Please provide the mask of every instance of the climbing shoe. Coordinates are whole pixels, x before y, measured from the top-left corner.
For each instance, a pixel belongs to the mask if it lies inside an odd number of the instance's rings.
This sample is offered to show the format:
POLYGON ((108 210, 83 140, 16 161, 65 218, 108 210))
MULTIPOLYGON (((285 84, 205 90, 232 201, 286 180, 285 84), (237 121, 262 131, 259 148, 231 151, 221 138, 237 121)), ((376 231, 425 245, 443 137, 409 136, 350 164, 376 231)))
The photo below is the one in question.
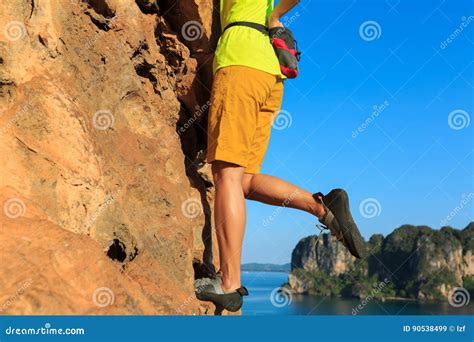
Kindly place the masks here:
POLYGON ((324 228, 329 229, 334 236, 349 250, 351 254, 357 258, 363 258, 366 254, 365 242, 357 226, 354 221, 350 211, 348 195, 346 191, 342 189, 335 189, 330 191, 326 196, 321 193, 313 194, 313 198, 317 201, 322 204, 326 211, 325 217, 319 220, 324 227, 324 228))
POLYGON ((235 312, 242 308, 243 302, 243 296, 248 296, 248 291, 245 287, 241 287, 234 291, 233 292, 225 293, 222 287, 222 279, 220 275, 217 274, 210 278, 197 279, 194 283, 196 297, 200 300, 213 302, 217 307, 221 307, 231 312, 235 312))

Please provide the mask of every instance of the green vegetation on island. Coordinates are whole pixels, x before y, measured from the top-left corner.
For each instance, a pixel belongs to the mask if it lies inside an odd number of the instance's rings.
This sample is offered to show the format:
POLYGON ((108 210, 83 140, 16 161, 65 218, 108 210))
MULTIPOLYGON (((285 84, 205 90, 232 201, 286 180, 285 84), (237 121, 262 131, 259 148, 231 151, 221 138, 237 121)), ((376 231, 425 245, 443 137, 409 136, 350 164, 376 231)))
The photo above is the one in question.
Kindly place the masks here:
POLYGON ((472 223, 463 230, 457 230, 447 226, 437 231, 425 226, 419 227, 405 225, 395 230, 385 238, 381 234, 373 235, 367 243, 367 247, 370 252, 366 259, 360 260, 350 257, 335 239, 326 235, 318 241, 314 236, 302 239, 293 252, 292 261, 292 270, 289 276, 289 286, 294 292, 325 296, 357 297, 362 298, 369 296, 379 299, 390 298, 401 298, 421 300, 441 300, 446 298, 453 287, 464 287, 473 297, 474 287, 474 280, 472 260, 474 253, 474 224, 472 223))
POLYGON ((247 263, 241 265, 241 271, 258 272, 286 272, 286 273, 290 272, 291 268, 291 264, 290 263, 279 265, 280 264, 262 263, 247 263))

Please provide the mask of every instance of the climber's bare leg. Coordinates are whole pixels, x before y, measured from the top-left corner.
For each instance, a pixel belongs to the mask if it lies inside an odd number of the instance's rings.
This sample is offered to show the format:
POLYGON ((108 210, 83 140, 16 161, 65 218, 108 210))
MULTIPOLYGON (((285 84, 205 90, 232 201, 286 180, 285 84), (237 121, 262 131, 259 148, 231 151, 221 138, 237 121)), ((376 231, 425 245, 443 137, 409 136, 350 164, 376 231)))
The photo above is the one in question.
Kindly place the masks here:
POLYGON ((242 180, 242 185, 244 192, 245 198, 276 206, 283 206, 297 209, 305 211, 319 218, 323 217, 325 213, 322 204, 314 200, 311 193, 299 187, 277 177, 263 174, 251 174, 245 173, 242 180))
POLYGON ((242 246, 246 220, 245 198, 272 205, 293 208, 305 211, 319 218, 324 216, 324 208, 320 203, 314 200, 311 193, 297 186, 276 177, 262 174, 252 174, 244 173, 244 168, 237 165, 221 161, 213 161, 212 170, 216 192, 214 208, 215 223, 219 248, 220 262, 220 268, 222 275, 224 291, 229 292, 240 287, 240 266, 242 246))
POLYGON ((225 292, 233 291, 241 286, 240 277, 240 267, 242 247, 246 220, 245 200, 242 185, 244 171, 243 167, 233 164, 221 161, 214 161, 212 164, 212 172, 216 191, 214 207, 215 223, 219 249, 220 267, 220 271, 222 272, 223 288, 225 292))

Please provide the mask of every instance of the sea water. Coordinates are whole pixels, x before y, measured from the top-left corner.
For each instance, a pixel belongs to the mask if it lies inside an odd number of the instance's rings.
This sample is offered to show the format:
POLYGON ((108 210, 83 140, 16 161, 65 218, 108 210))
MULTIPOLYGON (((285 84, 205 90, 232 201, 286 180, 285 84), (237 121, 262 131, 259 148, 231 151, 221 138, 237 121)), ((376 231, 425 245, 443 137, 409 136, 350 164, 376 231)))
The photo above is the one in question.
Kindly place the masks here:
POLYGON ((242 283, 250 291, 250 296, 244 298, 243 315, 472 315, 474 311, 474 298, 471 299, 471 304, 458 308, 451 306, 448 301, 436 302, 424 302, 397 300, 388 300, 384 301, 351 299, 289 294, 291 293, 278 291, 282 284, 288 281, 287 273, 271 272, 242 272, 242 283), (363 309, 358 309, 359 304, 363 309))

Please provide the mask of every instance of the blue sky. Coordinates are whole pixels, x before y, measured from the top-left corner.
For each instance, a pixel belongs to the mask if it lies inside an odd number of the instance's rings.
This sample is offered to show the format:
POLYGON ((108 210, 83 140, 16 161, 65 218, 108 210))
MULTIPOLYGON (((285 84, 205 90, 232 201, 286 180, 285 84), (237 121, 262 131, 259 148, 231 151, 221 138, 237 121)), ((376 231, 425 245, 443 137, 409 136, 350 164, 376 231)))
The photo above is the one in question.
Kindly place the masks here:
MULTIPOLYGON (((473 149, 474 145, 473 76, 474 11, 470 0, 419 0, 372 0, 303 0, 285 18, 296 37, 303 53, 299 78, 285 82, 285 94, 279 121, 275 122, 268 151, 261 171, 285 179, 313 192, 326 192, 336 187, 344 187, 350 193, 352 212, 366 240, 374 233, 388 234, 402 224, 427 225, 437 229, 444 223, 461 229, 474 219, 473 149)), ((247 200, 247 229, 244 243, 243 262, 264 262, 285 263, 290 261, 291 251, 301 238, 315 233, 315 218, 291 209, 279 209, 247 200)))

